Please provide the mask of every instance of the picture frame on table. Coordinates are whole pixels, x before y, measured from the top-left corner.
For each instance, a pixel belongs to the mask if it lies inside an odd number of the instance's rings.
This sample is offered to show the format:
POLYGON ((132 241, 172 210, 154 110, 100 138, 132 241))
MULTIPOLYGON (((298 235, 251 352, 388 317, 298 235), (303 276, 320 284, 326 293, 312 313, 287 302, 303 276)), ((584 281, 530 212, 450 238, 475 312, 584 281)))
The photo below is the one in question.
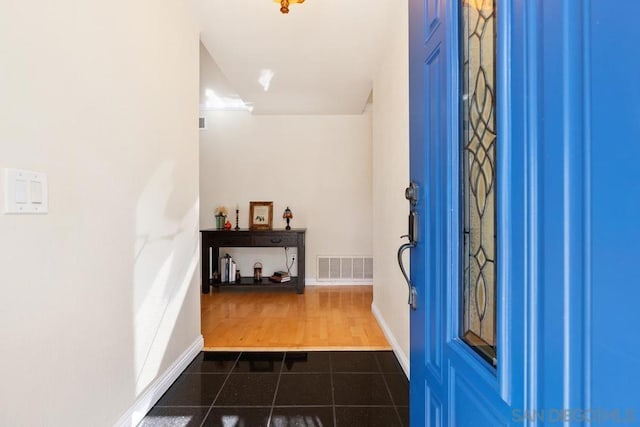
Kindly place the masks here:
POLYGON ((250 201, 249 218, 249 226, 250 230, 271 230, 273 221, 273 201, 250 201))

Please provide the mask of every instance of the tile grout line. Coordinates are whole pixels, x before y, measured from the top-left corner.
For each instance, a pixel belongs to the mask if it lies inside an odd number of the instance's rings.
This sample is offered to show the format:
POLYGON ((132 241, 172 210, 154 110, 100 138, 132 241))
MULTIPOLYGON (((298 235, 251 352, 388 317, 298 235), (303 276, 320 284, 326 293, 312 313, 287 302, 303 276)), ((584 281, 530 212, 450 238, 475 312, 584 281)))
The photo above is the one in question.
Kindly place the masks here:
POLYGON ((240 352, 236 358, 233 365, 231 367, 218 391, 209 408, 200 426, 203 427, 212 410, 214 406, 229 378, 240 358, 243 352, 240 352))
POLYGON ((266 426, 268 427, 271 426, 271 422, 273 414, 275 404, 277 396, 282 375, 282 371, 283 371, 287 353, 285 352, 284 352, 281 360, 281 364, 276 385, 275 391, 273 397, 269 415, 268 417, 266 426))
POLYGON ((332 398, 332 403, 333 421, 334 427, 337 427, 337 418, 336 411, 335 392, 334 382, 333 363, 333 352, 330 352, 329 355, 330 375, 330 379, 332 398))
POLYGON ((389 396, 390 396, 393 407, 400 425, 403 426, 404 424, 400 415, 393 395, 388 384, 385 374, 383 371, 381 364, 378 357, 377 353, 373 355, 375 359, 379 369, 382 376, 382 378, 389 396))

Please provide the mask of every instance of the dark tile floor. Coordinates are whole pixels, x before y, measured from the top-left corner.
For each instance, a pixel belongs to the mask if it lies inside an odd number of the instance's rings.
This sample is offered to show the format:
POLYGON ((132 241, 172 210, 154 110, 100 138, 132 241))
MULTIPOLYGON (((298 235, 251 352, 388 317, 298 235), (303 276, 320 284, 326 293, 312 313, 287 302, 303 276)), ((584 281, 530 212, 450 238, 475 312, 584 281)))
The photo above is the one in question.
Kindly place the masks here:
POLYGON ((203 352, 196 358, 146 416, 139 426, 152 426, 291 427, 369 427, 408 426, 409 384, 392 351, 372 351, 368 352, 279 352, 258 353, 203 352))

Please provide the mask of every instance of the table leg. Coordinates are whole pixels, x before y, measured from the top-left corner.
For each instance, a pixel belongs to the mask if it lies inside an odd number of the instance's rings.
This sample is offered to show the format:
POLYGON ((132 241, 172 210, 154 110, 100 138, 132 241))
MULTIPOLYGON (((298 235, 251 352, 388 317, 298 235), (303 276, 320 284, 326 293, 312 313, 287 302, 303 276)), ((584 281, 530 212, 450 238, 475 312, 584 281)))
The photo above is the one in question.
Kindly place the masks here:
POLYGON ((205 242, 202 242, 201 249, 201 285, 203 294, 208 294, 210 290, 210 279, 209 272, 210 268, 209 247, 205 242))

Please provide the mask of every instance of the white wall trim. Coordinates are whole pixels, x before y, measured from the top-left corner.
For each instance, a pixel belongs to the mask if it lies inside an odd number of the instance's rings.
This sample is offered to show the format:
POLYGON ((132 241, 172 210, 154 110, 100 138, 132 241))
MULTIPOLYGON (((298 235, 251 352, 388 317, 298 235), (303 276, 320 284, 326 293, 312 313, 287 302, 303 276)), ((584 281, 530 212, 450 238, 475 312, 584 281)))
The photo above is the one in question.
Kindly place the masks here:
POLYGON ((345 280, 335 281, 318 281, 314 278, 305 278, 305 286, 356 286, 354 285, 363 286, 371 286, 373 285, 371 281, 354 280, 352 281, 345 280))
POLYGON ((410 376, 410 365, 408 356, 404 353, 402 349, 398 343, 394 335, 386 322, 383 317, 380 311, 374 303, 372 303, 371 308, 372 312, 383 332, 385 336, 390 343, 394 352, 400 363, 407 378, 411 377, 410 376))
POLYGON ((199 335, 196 339, 183 353, 163 374, 158 376, 151 384, 138 398, 116 424, 117 427, 132 427, 137 426, 147 413, 157 402, 186 368, 202 350, 204 345, 203 335, 199 335))

